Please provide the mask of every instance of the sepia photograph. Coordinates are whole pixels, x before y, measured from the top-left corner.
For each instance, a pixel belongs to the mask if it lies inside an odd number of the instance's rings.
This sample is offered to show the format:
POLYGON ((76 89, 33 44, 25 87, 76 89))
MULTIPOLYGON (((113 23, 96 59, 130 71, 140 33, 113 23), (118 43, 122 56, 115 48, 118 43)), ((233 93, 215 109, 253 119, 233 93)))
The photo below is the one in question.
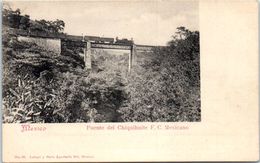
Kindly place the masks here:
POLYGON ((199 5, 198 1, 185 1, 176 0, 172 1, 68 1, 4 1, 2 7, 2 62, 3 66, 2 89, 2 123, 75 123, 126 122, 201 122, 200 59, 199 5))
POLYGON ((5 0, 2 3, 2 119, 2 161, 7 162, 171 162, 190 162, 259 161, 259 2, 251 0, 97 0, 5 0))

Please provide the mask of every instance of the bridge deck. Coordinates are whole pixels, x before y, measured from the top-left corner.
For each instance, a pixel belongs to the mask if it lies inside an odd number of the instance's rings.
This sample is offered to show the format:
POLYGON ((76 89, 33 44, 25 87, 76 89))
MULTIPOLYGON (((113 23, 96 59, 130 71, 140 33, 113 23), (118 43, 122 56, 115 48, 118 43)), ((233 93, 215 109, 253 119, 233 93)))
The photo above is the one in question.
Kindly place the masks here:
MULTIPOLYGON (((91 43, 91 48, 95 48, 108 49, 112 49, 127 50, 131 50, 131 47, 132 45, 115 44, 112 43, 91 43)), ((136 45, 136 50, 145 51, 151 51, 154 46, 140 45, 136 45)))
POLYGON ((104 43, 91 43, 91 48, 95 48, 110 49, 114 49, 127 50, 131 50, 131 45, 122 45, 118 44, 104 43))

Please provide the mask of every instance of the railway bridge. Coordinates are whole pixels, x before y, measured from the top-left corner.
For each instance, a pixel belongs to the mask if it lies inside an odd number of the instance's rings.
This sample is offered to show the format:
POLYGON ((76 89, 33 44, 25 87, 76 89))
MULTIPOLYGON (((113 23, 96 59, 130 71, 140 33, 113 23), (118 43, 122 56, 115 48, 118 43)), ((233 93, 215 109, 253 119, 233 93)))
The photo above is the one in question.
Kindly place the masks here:
POLYGON ((76 46, 81 47, 84 49, 84 57, 85 67, 86 69, 90 69, 92 68, 91 61, 91 49, 107 49, 124 50, 128 50, 130 51, 129 56, 128 62, 129 62, 128 66, 128 70, 130 73, 132 65, 134 59, 135 59, 137 51, 151 51, 155 46, 144 45, 140 45, 134 44, 133 40, 122 39, 120 43, 117 38, 115 42, 113 38, 109 38, 93 36, 78 36, 63 34, 49 34, 38 32, 33 32, 21 30, 17 30, 12 29, 9 33, 16 35, 19 41, 33 42, 42 47, 56 51, 57 53, 61 53, 61 47, 62 41, 72 42, 76 43, 76 46))

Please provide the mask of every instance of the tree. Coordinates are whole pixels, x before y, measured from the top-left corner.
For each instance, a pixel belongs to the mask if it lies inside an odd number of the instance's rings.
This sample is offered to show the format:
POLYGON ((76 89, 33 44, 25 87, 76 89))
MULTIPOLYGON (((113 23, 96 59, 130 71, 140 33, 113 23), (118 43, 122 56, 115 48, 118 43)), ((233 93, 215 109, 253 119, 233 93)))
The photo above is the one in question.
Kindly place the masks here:
POLYGON ((190 60, 199 59, 200 44, 199 39, 199 32, 197 31, 191 31, 187 29, 184 27, 178 27, 176 32, 172 40, 168 42, 170 52, 174 52, 176 54, 176 58, 174 59, 177 59, 181 61, 190 60))
POLYGON ((27 30, 30 26, 30 16, 28 15, 24 15, 26 16, 22 16, 20 20, 19 30, 20 29, 27 30))
POLYGON ((55 32, 63 32, 65 25, 64 21, 62 20, 57 19, 56 21, 51 22, 51 26, 53 27, 55 32))
POLYGON ((20 9, 16 9, 14 12, 11 8, 4 8, 3 11, 3 24, 13 28, 19 28, 20 22, 22 16, 20 14, 20 9))
POLYGON ((51 33, 59 33, 63 32, 65 25, 64 21, 58 19, 55 21, 47 21, 43 19, 41 20, 37 20, 32 23, 30 29, 31 31, 35 31, 51 33))

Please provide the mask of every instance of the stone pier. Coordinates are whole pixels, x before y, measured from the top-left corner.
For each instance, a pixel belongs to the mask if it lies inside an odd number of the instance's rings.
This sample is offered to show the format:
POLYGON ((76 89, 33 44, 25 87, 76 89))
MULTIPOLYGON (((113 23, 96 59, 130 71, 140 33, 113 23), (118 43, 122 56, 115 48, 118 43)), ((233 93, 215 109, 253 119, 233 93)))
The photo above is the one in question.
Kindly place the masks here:
POLYGON ((84 56, 85 68, 87 69, 91 69, 92 68, 91 61, 91 44, 88 40, 85 45, 84 52, 84 56))

